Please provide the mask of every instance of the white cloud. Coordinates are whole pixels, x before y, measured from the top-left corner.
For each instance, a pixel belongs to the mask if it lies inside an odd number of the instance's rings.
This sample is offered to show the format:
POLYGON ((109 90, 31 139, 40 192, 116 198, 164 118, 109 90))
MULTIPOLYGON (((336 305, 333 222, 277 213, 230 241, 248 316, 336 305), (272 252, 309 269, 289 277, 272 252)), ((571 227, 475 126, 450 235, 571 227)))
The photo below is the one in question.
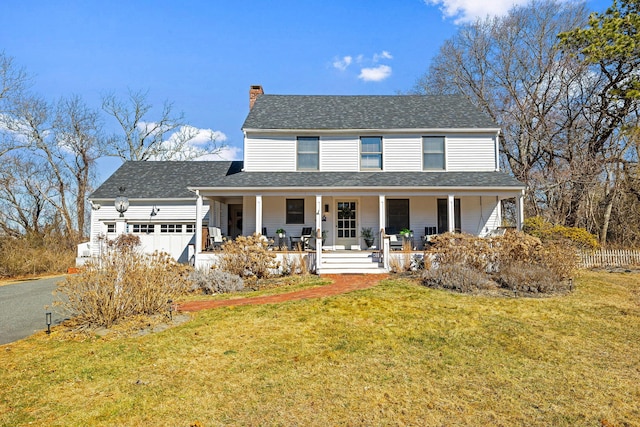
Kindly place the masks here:
POLYGON ((354 61, 354 56, 348 55, 341 58, 336 57, 332 64, 334 68, 344 72, 350 65, 355 63, 361 69, 358 78, 364 81, 369 81, 378 82, 388 78, 392 72, 390 65, 375 65, 383 61, 394 59, 389 51, 384 50, 379 53, 375 53, 370 57, 366 57, 362 54, 356 55, 354 61))
POLYGON ((391 59, 394 57, 387 51, 383 51, 379 54, 377 54, 377 53, 373 55, 373 62, 376 63, 380 61, 382 59, 391 59))
POLYGON ((214 154, 208 154, 200 157, 196 160, 225 160, 229 161, 234 160, 242 160, 242 152, 241 148, 233 146, 224 146, 218 153, 214 154))
POLYGON ((427 5, 439 5, 442 12, 445 18, 454 18, 456 24, 473 21, 477 18, 484 18, 488 16, 503 16, 514 6, 527 4, 531 0, 493 0, 489 1, 467 0, 424 0, 427 5))
POLYGON ((373 68, 362 68, 360 74, 358 78, 364 81, 371 81, 378 82, 383 80, 387 78, 391 75, 392 71, 391 67, 386 65, 380 65, 373 68))
MULTIPOLYGON (((183 160, 196 159, 209 160, 209 153, 214 151, 227 140, 227 136, 222 132, 209 129, 201 129, 188 125, 184 125, 177 129, 158 147, 157 154, 152 156, 152 160, 183 160)), ((220 160, 220 158, 214 155, 210 160, 220 160)), ((150 124, 144 125, 149 126, 150 124)))
POLYGON ((345 71, 352 62, 353 58, 350 56, 344 56, 343 58, 339 59, 335 59, 333 63, 333 67, 341 71, 345 71))

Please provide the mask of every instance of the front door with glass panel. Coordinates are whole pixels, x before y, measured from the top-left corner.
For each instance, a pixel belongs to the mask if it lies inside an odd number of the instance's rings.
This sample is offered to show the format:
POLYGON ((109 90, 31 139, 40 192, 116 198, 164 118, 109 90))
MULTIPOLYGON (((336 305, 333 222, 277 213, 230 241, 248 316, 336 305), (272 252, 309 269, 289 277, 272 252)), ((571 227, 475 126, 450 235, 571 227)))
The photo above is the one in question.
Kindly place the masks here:
POLYGON ((336 211, 337 213, 336 236, 336 244, 345 246, 345 248, 350 248, 351 245, 356 245, 359 243, 359 239, 357 227, 357 201, 344 201, 337 201, 336 211))

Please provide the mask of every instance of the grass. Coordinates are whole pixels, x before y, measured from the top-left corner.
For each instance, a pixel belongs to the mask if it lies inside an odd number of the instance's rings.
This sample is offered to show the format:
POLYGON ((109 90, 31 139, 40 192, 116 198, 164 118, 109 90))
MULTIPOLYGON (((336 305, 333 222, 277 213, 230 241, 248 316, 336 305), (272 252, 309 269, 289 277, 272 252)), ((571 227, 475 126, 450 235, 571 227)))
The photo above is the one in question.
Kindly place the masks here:
POLYGON ((388 280, 371 289, 335 297, 273 305, 232 307, 201 312, 190 322, 161 333, 135 338, 112 340, 97 337, 79 342, 61 341, 56 331, 0 348, 0 425, 155 425, 188 426, 198 421, 204 426, 231 425, 544 425, 640 425, 640 282, 638 274, 586 273, 577 279, 575 293, 562 297, 531 299, 497 298, 463 295, 424 288, 406 280, 388 280))

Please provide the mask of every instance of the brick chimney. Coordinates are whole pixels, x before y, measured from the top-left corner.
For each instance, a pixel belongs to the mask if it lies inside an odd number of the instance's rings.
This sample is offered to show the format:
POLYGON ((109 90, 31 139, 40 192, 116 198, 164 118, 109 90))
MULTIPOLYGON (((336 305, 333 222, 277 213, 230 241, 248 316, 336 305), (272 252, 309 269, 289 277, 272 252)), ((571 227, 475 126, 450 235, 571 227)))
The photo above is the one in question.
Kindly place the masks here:
POLYGON ((252 109, 258 97, 264 93, 262 86, 258 85, 251 85, 249 94, 250 100, 250 110, 252 109))

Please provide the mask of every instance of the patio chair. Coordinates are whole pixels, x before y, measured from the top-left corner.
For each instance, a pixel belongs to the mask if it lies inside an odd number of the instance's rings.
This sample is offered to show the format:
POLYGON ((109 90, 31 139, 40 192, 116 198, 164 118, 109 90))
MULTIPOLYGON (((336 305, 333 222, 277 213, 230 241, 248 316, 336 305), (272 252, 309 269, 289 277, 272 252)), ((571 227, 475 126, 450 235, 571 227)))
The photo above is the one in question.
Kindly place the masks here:
POLYGON ((291 245, 291 249, 295 249, 296 244, 300 246, 303 251, 309 248, 309 243, 311 239, 312 235, 312 227, 303 227, 300 236, 291 236, 290 239, 291 245))
POLYGON ((207 244, 208 249, 212 249, 220 248, 223 242, 223 239, 220 227, 208 227, 209 233, 207 244))
POLYGON ((424 236, 422 237, 423 247, 426 248, 431 244, 431 239, 437 235, 437 227, 433 226, 426 226, 425 229, 424 236))
POLYGON ((268 236, 267 227, 263 227, 262 230, 262 238, 266 239, 266 240, 268 244, 267 248, 269 249, 273 249, 275 240, 275 237, 271 236, 268 236))
POLYGON ((312 227, 305 227, 302 229, 301 236, 301 240, 303 244, 303 250, 308 249, 310 248, 310 244, 312 240, 313 235, 312 234, 312 227))

